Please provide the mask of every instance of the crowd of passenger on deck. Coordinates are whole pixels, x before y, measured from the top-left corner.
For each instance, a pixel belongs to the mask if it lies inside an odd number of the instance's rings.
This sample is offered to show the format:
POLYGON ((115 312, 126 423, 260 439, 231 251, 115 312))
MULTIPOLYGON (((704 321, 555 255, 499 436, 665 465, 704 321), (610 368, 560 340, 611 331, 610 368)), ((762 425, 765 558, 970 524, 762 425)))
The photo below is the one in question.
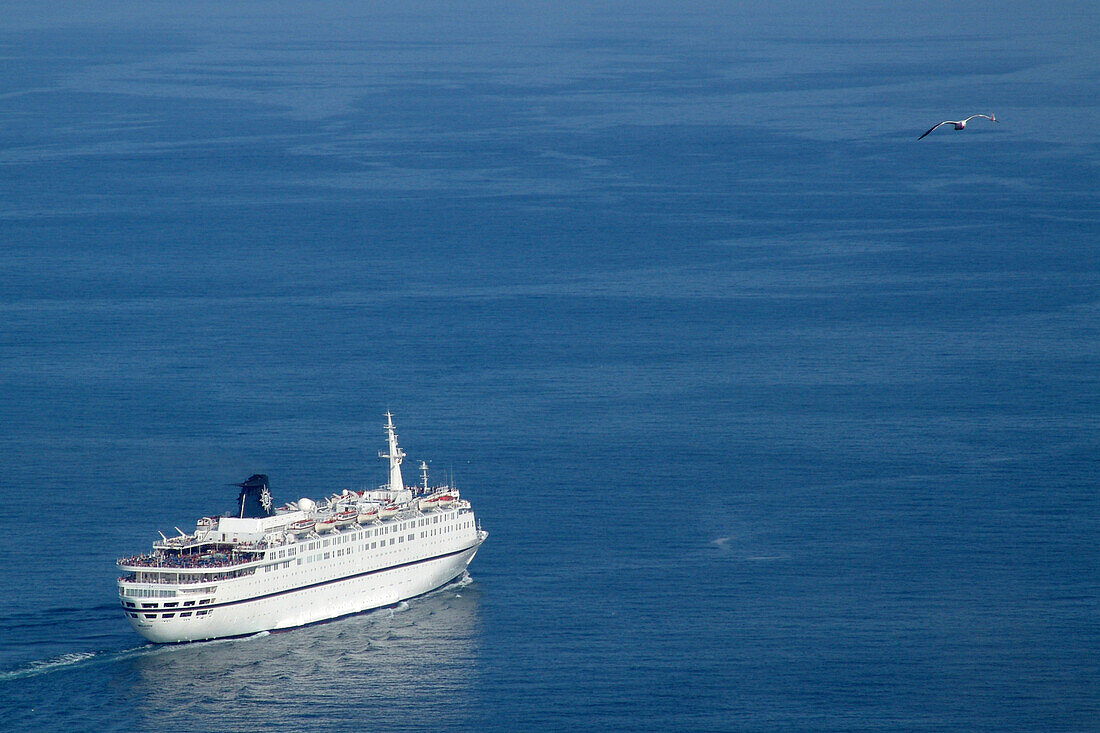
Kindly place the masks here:
POLYGON ((221 554, 185 555, 155 553, 138 555, 120 559, 116 564, 128 566, 140 566, 145 567, 197 569, 226 567, 250 561, 252 557, 240 557, 233 554, 229 555, 221 554))

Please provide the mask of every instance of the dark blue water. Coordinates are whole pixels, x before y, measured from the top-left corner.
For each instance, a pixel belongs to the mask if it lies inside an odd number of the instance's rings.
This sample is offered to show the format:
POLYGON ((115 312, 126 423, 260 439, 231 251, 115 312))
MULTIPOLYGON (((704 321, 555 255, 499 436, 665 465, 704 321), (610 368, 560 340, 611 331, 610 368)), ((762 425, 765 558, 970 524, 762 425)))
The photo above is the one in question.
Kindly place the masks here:
POLYGON ((934 3, 909 12, 884 4, 498 3, 159 2, 9 7, 0 28, 0 713, 6 730, 503 729, 800 730, 1086 730, 1100 713, 1100 245, 1097 11, 1088 4, 934 3), (294 632, 170 648, 143 645, 116 608, 114 560, 233 502, 227 483, 264 471, 280 500, 384 481, 382 412, 393 409, 410 462, 429 458, 437 478, 452 474, 491 534, 465 582, 392 608, 294 632), (995 111, 999 126, 980 120, 915 141, 935 121, 995 111))

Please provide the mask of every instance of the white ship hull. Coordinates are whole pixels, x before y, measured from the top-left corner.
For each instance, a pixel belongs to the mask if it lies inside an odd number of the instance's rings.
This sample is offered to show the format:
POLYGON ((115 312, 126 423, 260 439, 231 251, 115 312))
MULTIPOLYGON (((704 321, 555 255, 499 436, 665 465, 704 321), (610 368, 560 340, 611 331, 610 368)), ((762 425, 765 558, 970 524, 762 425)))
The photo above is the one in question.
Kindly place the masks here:
MULTIPOLYGON (((482 532, 471 546, 418 560, 410 559, 396 564, 281 589, 275 584, 255 595, 242 595, 240 591, 255 591, 260 583, 244 578, 221 582, 210 603, 183 608, 177 604, 166 614, 164 602, 157 603, 157 610, 135 611, 128 614, 131 625, 138 634, 154 643, 172 643, 248 635, 263 631, 293 628, 395 604, 403 600, 427 593, 448 583, 462 575, 474 557, 487 533, 482 532), (247 588, 233 588, 234 584, 247 584, 247 588), (200 610, 206 612, 201 617, 192 615, 200 610), (191 612, 188 617, 180 617, 182 612, 191 612)), ((148 585, 148 589, 159 590, 166 586, 148 585)))

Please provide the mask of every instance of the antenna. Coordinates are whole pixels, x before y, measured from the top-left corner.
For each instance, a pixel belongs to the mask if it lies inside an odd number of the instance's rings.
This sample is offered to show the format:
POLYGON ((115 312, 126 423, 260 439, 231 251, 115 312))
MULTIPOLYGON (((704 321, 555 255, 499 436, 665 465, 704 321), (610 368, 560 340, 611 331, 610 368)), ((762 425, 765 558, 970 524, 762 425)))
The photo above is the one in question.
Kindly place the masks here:
POLYGON ((400 468, 401 463, 406 454, 398 447, 397 438, 391 414, 388 410, 385 414, 387 422, 384 427, 387 433, 388 441, 388 453, 379 452, 379 457, 389 459, 389 489, 396 492, 404 489, 400 468))
POLYGON ((428 491, 428 467, 425 461, 421 460, 419 468, 422 474, 423 489, 426 494, 428 491))

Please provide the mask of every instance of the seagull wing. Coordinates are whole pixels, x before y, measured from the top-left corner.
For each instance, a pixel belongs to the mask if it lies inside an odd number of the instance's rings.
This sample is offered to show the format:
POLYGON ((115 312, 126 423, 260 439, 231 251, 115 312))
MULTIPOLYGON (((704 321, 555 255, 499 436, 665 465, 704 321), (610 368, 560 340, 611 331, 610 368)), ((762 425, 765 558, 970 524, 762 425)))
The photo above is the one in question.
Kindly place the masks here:
POLYGON ((983 114, 977 114, 969 116, 962 122, 966 123, 975 118, 979 118, 992 119, 988 116, 983 114))
POLYGON ((951 123, 953 121, 945 120, 935 125, 920 136, 918 140, 922 139, 936 129, 942 125, 951 123))

